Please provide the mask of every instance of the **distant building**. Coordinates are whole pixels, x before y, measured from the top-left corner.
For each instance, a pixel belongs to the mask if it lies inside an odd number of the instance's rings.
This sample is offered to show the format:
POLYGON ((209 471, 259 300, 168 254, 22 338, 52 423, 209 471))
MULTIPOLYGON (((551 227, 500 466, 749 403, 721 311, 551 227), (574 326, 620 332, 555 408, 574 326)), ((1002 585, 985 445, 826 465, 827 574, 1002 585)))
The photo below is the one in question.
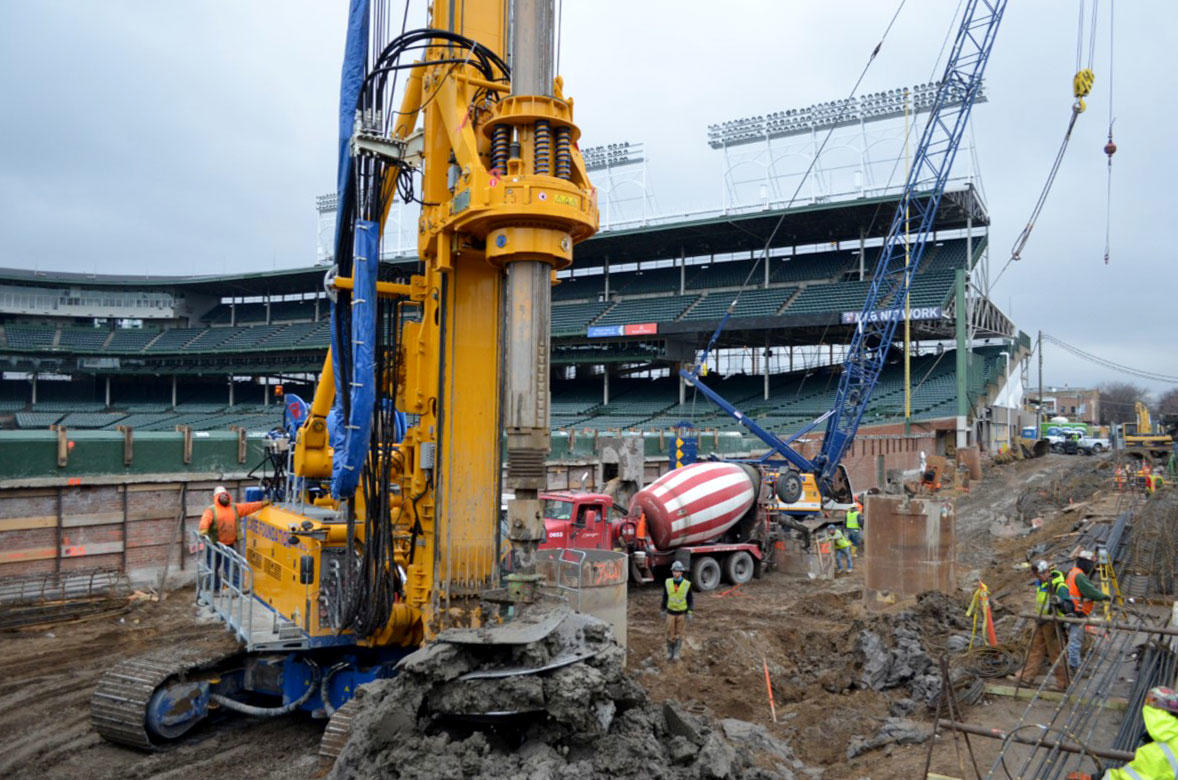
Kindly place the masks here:
POLYGON ((1071 420, 1093 424, 1100 424, 1100 395, 1098 389, 1064 388, 1045 388, 1043 395, 1043 410, 1046 417, 1065 416, 1071 420))

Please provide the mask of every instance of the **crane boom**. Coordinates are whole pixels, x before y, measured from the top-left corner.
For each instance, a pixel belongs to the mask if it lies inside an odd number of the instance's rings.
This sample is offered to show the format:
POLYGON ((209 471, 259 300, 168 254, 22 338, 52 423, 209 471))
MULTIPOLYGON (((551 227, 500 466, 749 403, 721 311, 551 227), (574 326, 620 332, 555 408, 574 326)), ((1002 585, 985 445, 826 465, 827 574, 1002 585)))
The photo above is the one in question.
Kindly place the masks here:
POLYGON ((822 495, 849 501, 850 489, 840 463, 855 436, 883 368, 897 326, 904 316, 903 306, 935 222, 936 214, 974 103, 981 90, 983 76, 1007 0, 968 0, 944 71, 873 274, 842 371, 834 405, 827 413, 785 440, 758 425, 698 378, 708 350, 714 345, 730 314, 724 316, 702 357, 690 370, 679 371, 682 377, 771 448, 765 459, 776 459, 815 479, 822 495), (812 461, 795 450, 790 443, 825 420, 826 428, 821 451, 812 461), (915 221, 915 234, 906 230, 915 221))
POLYGON ((894 214, 848 352, 820 454, 814 459, 820 488, 828 488, 844 455, 854 438, 882 370, 898 324, 903 316, 903 306, 933 227, 936 214, 973 105, 980 90, 983 77, 1007 0, 968 0, 925 127, 917 147, 901 198, 894 214), (905 229, 910 220, 918 226, 910 239, 905 229))

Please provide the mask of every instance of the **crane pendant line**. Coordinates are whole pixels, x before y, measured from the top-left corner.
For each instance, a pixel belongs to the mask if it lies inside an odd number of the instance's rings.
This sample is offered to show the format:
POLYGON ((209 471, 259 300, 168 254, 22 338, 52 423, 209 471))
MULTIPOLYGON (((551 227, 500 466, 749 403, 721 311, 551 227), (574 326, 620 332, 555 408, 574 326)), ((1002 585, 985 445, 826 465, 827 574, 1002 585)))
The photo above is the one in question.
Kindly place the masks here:
POLYGON ((821 490, 828 491, 843 456, 856 433, 884 365, 902 310, 902 303, 918 270, 956 154, 968 123, 969 115, 981 84, 1007 0, 970 0, 967 4, 926 125, 917 148, 901 200, 896 207, 849 350, 820 454, 815 458, 821 490), (905 213, 909 210, 918 227, 909 244, 910 261, 905 268, 904 231, 905 213), (918 191, 921 182, 932 180, 924 193, 918 191), (960 96, 960 103, 949 100, 950 96, 960 96))

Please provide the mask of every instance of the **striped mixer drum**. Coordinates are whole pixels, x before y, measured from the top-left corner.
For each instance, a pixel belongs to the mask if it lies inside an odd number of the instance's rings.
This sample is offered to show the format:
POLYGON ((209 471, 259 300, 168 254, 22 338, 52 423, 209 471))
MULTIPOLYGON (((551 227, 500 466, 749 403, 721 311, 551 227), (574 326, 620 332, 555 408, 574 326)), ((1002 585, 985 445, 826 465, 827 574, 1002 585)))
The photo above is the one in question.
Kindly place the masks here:
POLYGON ((665 550, 686 545, 715 541, 747 514, 757 498, 760 479, 756 469, 738 464, 719 462, 698 462, 670 471, 637 493, 631 501, 629 517, 637 517, 640 511, 645 514, 648 532, 657 549, 665 550))

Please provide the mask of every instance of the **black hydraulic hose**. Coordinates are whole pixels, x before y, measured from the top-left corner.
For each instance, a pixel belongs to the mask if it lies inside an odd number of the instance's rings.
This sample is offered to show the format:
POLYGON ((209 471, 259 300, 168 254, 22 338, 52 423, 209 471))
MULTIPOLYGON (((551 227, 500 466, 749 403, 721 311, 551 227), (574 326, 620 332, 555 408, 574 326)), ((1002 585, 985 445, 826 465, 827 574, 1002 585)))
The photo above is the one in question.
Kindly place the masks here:
POLYGON ((329 688, 330 682, 334 675, 350 666, 349 662, 340 662, 329 668, 321 677, 319 685, 320 696, 326 716, 330 717, 335 713, 336 709, 330 702, 329 688))
POLYGON ((258 717, 275 717, 291 713, 306 702, 320 687, 317 683, 320 673, 318 665, 309 658, 304 658, 303 662, 312 667, 312 679, 306 690, 299 698, 279 707, 263 707, 246 704, 220 694, 211 694, 210 699, 230 710, 243 714, 258 717))

